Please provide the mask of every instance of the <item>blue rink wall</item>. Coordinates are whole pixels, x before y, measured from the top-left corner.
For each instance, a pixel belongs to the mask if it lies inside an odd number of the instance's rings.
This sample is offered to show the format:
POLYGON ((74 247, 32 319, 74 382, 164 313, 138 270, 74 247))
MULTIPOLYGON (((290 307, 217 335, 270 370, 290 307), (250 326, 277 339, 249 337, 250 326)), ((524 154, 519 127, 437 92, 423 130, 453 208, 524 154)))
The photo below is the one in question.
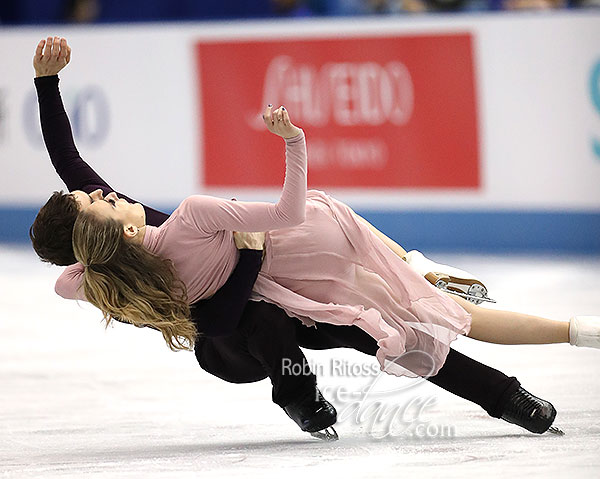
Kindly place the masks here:
MULTIPOLYGON (((549 253, 554 252, 584 254, 600 254, 600 212, 588 212, 464 211, 457 212, 407 211, 403 212, 357 210, 358 213, 407 249, 418 249, 424 251, 458 251, 484 253, 519 252, 528 253, 549 253)), ((31 208, 5 208, 0 208, 0 242, 17 243, 29 243, 28 230, 38 210, 31 208)))

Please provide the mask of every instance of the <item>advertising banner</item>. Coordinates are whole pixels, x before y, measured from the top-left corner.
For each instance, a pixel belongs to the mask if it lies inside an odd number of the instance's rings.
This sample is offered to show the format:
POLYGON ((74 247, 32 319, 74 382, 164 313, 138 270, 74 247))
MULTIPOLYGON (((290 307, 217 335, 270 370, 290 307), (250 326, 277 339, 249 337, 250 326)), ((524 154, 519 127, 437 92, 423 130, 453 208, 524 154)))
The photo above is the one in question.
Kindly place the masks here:
POLYGON ((481 186, 477 105, 472 38, 469 33, 449 34, 426 34, 383 37, 356 37, 339 39, 315 38, 290 41, 283 39, 255 40, 199 41, 196 45, 198 99, 203 131, 199 162, 203 159, 202 182, 208 187, 252 186, 272 187, 281 185, 284 171, 281 142, 266 132, 260 115, 268 104, 285 105, 294 123, 302 127, 309 138, 309 187, 458 188, 477 189, 481 186))

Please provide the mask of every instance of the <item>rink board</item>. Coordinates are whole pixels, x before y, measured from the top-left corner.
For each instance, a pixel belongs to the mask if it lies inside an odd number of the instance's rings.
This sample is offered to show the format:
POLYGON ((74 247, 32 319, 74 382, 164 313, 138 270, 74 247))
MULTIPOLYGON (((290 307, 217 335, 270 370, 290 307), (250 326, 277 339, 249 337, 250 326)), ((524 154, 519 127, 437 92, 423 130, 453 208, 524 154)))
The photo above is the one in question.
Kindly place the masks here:
POLYGON ((322 189, 363 213, 397 240, 462 249, 510 247, 600 251, 598 233, 600 207, 600 14, 563 12, 545 15, 443 16, 412 18, 104 26, 77 28, 66 26, 3 29, 0 33, 0 54, 16 60, 0 79, 0 153, 4 170, 0 176, 1 240, 26 240, 30 209, 41 206, 51 191, 63 187, 50 166, 41 139, 30 59, 36 42, 49 32, 68 37, 73 47, 73 61, 61 75, 61 89, 81 154, 114 188, 148 204, 173 208, 188 195, 202 193, 247 200, 277 201, 283 176, 283 147, 280 140, 258 130, 260 107, 269 97, 292 106, 306 131, 309 151, 309 186, 322 189), (463 102, 444 104, 438 93, 425 89, 435 80, 447 87, 447 97, 463 102), (273 65, 282 65, 295 84, 276 74, 273 65), (229 60, 237 46, 249 62, 229 60), (328 106, 327 114, 311 108, 319 98, 328 106), (445 62, 427 50, 449 52, 445 62), (440 231, 452 230, 452 240, 440 239, 440 231), (409 57, 414 49, 425 54, 409 57), (497 239, 512 234, 512 241, 497 239))

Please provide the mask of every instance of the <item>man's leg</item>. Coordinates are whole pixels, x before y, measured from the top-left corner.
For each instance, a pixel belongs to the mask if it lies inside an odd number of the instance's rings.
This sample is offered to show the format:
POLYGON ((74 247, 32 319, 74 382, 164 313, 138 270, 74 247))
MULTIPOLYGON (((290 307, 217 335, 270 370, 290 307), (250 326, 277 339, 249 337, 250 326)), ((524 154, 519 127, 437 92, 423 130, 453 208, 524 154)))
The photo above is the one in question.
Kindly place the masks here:
MULTIPOLYGON (((298 346, 319 350, 341 347, 349 347, 374 357, 377 349, 376 340, 356 326, 338 326, 319 322, 316 328, 307 328, 297 319, 288 317, 282 310, 273 305, 262 302, 250 302, 239 327, 234 334, 226 337, 202 338, 197 343, 196 356, 202 368, 208 372, 227 381, 237 383, 254 382, 269 376, 273 385, 273 401, 284 407, 296 398, 302 398, 315 391, 316 378, 308 369, 304 355, 298 346)), ((480 363, 450 348, 447 359, 437 375, 427 378, 431 382, 456 395, 479 405, 492 417, 505 419, 531 430, 533 426, 525 419, 510 417, 521 414, 520 410, 515 410, 515 397, 524 393, 517 379, 480 363)), ((550 420, 545 418, 541 432, 546 431, 554 417, 550 420)))
POLYGON ((200 366, 206 371, 228 382, 237 383, 255 382, 269 377, 273 385, 272 398, 275 403, 282 407, 286 406, 297 397, 309 392, 314 392, 316 385, 316 377, 310 370, 307 360, 297 344, 295 334, 295 325, 283 311, 267 303, 249 301, 239 325, 235 332, 229 336, 209 337, 202 337, 196 342, 195 353, 200 366))
MULTIPOLYGON (((316 385, 316 379, 296 341, 294 323, 282 310, 271 304, 250 301, 234 334, 224 337, 202 337, 197 341, 195 351, 199 363, 204 370, 226 381, 237 383, 255 382, 269 376, 273 386, 273 401, 284 409, 288 416, 297 423, 302 430, 313 433, 327 429, 335 423, 337 416, 335 409, 321 394, 316 385)), ((334 435, 318 433, 329 439, 338 436, 334 435)))
POLYGON ((267 373, 260 362, 248 352, 245 338, 241 335, 235 333, 229 336, 217 337, 199 337, 195 345, 195 355, 200 366, 207 372, 225 381, 238 384, 256 382, 268 377, 267 373))
MULTIPOLYGON (((501 417, 512 394, 519 389, 520 383, 515 377, 509 377, 501 372, 476 361, 450 348, 447 358, 437 375, 427 378, 432 383, 456 395, 479 405, 491 416, 497 418, 501 417)), ((307 328, 299 320, 295 320, 296 324, 296 335, 299 345, 311 349, 325 349, 341 347, 349 347, 374 357, 377 350, 377 341, 356 326, 338 326, 325 323, 319 323, 316 328, 307 328)))
POLYGON ((251 355, 258 360, 270 378, 273 385, 273 401, 282 407, 286 406, 307 391, 314 393, 316 385, 316 377, 311 371, 305 356, 299 347, 296 338, 296 329, 294 324, 282 310, 274 305, 264 302, 249 301, 246 308, 238 329, 246 340, 248 350, 251 355))

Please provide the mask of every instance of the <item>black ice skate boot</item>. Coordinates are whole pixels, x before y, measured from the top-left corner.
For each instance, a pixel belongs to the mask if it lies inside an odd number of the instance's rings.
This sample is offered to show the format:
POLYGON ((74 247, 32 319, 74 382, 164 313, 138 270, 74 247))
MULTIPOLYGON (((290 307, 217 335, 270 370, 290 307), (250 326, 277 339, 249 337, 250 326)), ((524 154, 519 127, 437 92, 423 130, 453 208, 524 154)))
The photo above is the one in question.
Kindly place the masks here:
POLYGON ((549 402, 532 395, 520 386, 510 397, 501 418, 508 422, 522 427, 533 433, 541 434, 547 431, 560 435, 564 434, 561 430, 555 427, 551 427, 557 413, 553 405, 549 402))
POLYGON ((337 413, 332 404, 326 401, 317 387, 297 399, 283 408, 287 415, 298 424, 301 429, 320 439, 329 440, 337 440, 338 436, 332 426, 337 421, 337 413), (327 429, 330 428, 332 432, 327 429))

